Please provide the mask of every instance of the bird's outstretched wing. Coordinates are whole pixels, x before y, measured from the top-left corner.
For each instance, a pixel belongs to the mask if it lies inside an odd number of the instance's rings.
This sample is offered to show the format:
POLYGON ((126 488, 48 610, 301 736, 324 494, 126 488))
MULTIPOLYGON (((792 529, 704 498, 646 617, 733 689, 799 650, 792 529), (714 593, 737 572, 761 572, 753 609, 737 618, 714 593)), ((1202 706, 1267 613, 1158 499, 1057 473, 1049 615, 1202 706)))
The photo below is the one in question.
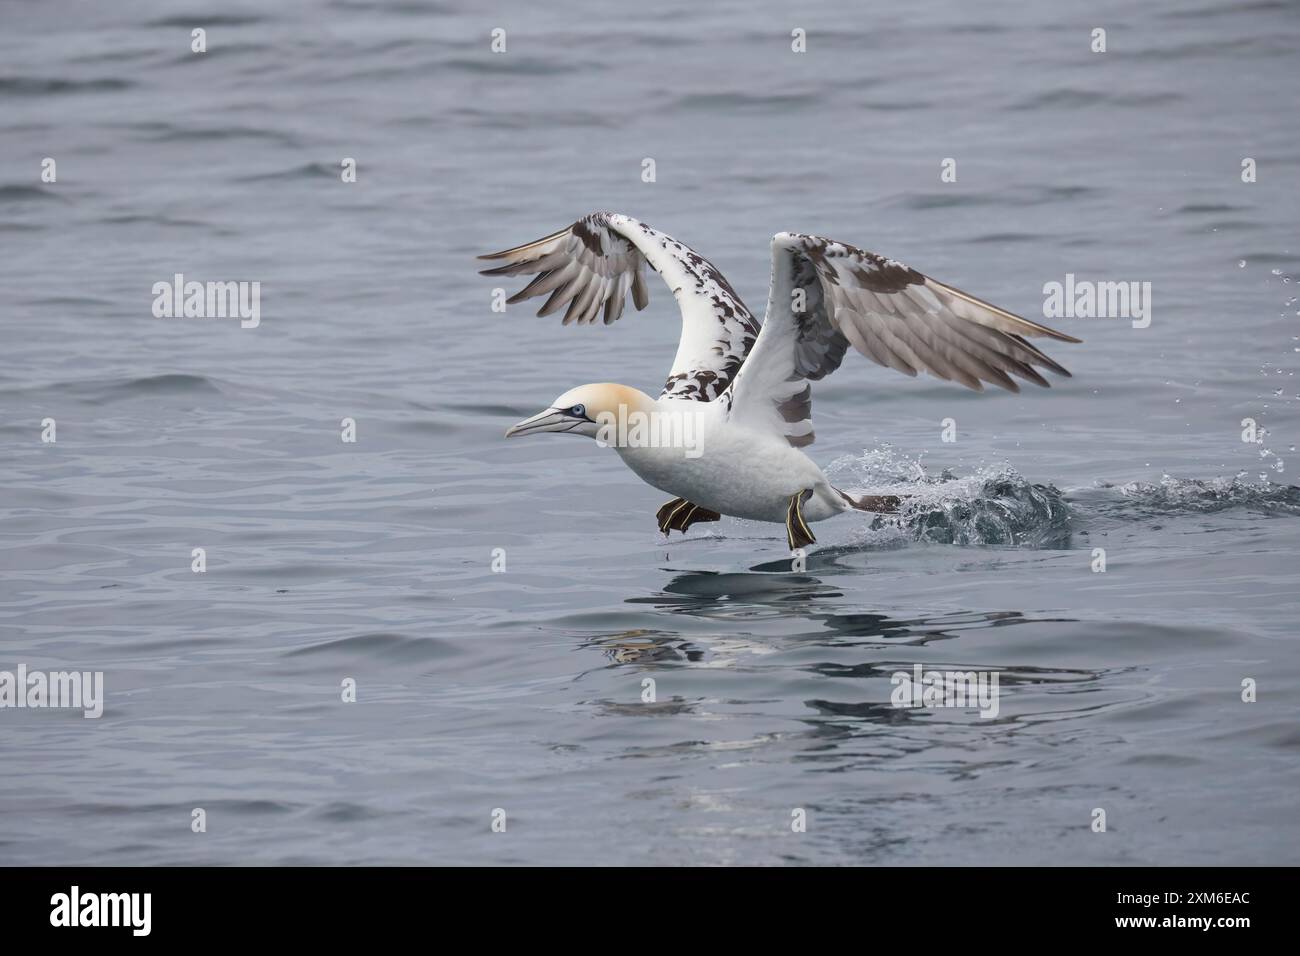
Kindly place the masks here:
POLYGON ((726 396, 731 415, 753 426, 779 432, 797 447, 813 442, 810 380, 818 380, 838 368, 850 345, 879 364, 914 376, 921 370, 979 391, 985 381, 1018 392, 1013 375, 1047 388, 1049 384, 1035 366, 1066 376, 1070 373, 1025 339, 1043 336, 1077 344, 1078 339, 1017 316, 896 262, 842 243, 816 236, 780 233, 772 241, 773 269, 767 313, 760 335, 726 396))
POLYGON ((599 211, 584 217, 565 229, 522 246, 479 257, 490 260, 504 260, 504 265, 482 271, 486 276, 536 274, 507 304, 550 293, 537 315, 544 316, 567 306, 562 323, 590 324, 601 314, 606 325, 619 319, 629 290, 638 311, 650 301, 641 268, 646 262, 660 274, 677 299, 683 322, 678 350, 662 395, 709 402, 719 396, 731 383, 759 333, 758 323, 718 270, 689 247, 631 217, 599 211))

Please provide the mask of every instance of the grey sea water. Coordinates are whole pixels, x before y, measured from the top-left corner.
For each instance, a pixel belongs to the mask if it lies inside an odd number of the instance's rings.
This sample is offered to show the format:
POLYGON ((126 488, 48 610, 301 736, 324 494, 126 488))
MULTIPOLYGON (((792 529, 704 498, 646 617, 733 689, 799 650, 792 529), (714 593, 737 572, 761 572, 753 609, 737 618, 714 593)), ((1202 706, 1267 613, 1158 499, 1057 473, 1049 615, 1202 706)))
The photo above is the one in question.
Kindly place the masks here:
POLYGON ((638 4, 12 2, 0 14, 0 669, 103 670, 105 713, 0 709, 0 863, 1133 864, 1300 862, 1300 631, 1296 257, 1300 13, 1288 2, 808 4, 638 4), (855 355, 816 389, 817 459, 844 485, 902 488, 918 498, 901 523, 874 525, 863 515, 821 524, 806 570, 792 572, 779 527, 727 520, 663 543, 652 518, 665 496, 640 484, 607 449, 559 435, 503 442, 502 431, 575 384, 613 379, 656 392, 677 346, 673 297, 650 275, 651 307, 611 326, 564 328, 519 306, 498 314, 472 256, 549 234, 595 208, 627 212, 695 246, 761 314, 773 232, 817 232, 882 253, 1034 319, 1046 281, 1150 281, 1153 320, 1054 319, 1085 344, 1048 349, 1075 377, 1013 396, 898 375, 855 355), (1000 715, 891 707, 891 674, 915 666, 998 671, 1000 715), (154 318, 151 286, 173 277, 261 282, 261 321, 154 318), (1258 444, 1241 441, 1246 417, 1266 431, 1258 444), (942 159, 957 160, 957 182, 939 182, 942 159), (194 27, 207 29, 207 53, 190 52, 194 27), (207 833, 190 832, 194 807, 207 811, 207 833), (357 182, 341 182, 342 158, 357 160, 357 182), (340 441, 342 419, 356 420, 356 444, 340 441), (791 52, 793 29, 807 30, 807 53, 791 52))

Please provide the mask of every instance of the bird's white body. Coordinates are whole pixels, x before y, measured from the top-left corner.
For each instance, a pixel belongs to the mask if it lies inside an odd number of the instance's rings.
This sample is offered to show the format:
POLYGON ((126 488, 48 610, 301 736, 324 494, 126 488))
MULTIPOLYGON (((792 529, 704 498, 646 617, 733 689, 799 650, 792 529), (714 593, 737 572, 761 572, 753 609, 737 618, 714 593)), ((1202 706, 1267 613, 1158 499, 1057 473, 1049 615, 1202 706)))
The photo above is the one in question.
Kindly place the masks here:
POLYGON ((761 521, 783 522, 790 497, 806 489, 813 489, 813 496, 802 507, 807 521, 821 521, 852 507, 830 484, 819 466, 800 450, 789 445, 783 436, 756 431, 723 414, 723 405, 662 398, 654 402, 653 415, 662 416, 660 434, 693 436, 692 446, 655 444, 614 446, 625 464, 644 482, 660 490, 721 514, 761 521), (690 415, 696 420, 690 425, 675 420, 690 415))
POLYGON ((885 257, 817 236, 781 233, 772 239, 772 274, 766 318, 760 325, 718 270, 686 245, 628 216, 594 212, 560 231, 527 244, 482 257, 505 262, 484 274, 536 276, 508 304, 549 293, 539 316, 567 306, 563 323, 591 324, 601 315, 606 325, 617 320, 629 295, 639 310, 649 302, 642 271, 648 263, 671 289, 682 315, 682 334, 668 379, 658 400, 627 386, 600 382, 567 391, 546 410, 512 427, 506 436, 546 431, 585 435, 614 446, 629 468, 650 485, 676 497, 655 515, 661 531, 686 531, 694 522, 718 520, 721 515, 784 523, 791 550, 816 541, 806 524, 852 509, 869 510, 890 507, 889 496, 867 496, 855 501, 831 486, 820 468, 800 449, 814 442, 811 384, 836 370, 851 347, 881 365, 915 376, 920 369, 980 391, 985 381, 1018 392, 1011 375, 1047 387, 1034 365, 1069 374, 1025 338, 1045 336, 1064 341, 1079 340, 1014 315, 885 257), (617 440, 610 440, 610 418, 622 423, 629 414, 654 422, 649 431, 617 430, 617 440))

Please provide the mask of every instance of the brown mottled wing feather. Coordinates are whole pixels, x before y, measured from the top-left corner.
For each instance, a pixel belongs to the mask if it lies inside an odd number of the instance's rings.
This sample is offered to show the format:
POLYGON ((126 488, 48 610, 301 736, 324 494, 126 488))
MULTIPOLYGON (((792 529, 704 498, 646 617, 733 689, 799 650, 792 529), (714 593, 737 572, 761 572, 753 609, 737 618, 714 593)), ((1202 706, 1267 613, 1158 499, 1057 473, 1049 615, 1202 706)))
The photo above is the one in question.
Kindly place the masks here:
POLYGON ((838 368, 850 345, 877 363, 915 376, 920 370, 980 391, 985 381, 1018 392, 1014 376, 1047 388, 1048 383, 1036 366, 1068 377, 1068 371, 1027 341, 1027 337, 1048 337, 1071 343, 1080 340, 1015 315, 889 259, 822 237, 784 233, 773 238, 773 274, 768 309, 761 334, 728 395, 733 415, 780 430, 794 446, 805 445, 813 441, 810 380, 818 380, 838 368))
POLYGON ((638 311, 645 308, 649 300, 642 267, 649 262, 676 295, 682 317, 682 331, 677 353, 662 395, 711 402, 730 385, 758 334, 758 323, 718 270, 686 245, 630 217, 600 211, 584 217, 567 228, 527 244, 478 258, 504 261, 502 265, 482 271, 489 276, 534 275, 526 286, 506 301, 511 304, 542 295, 548 296, 537 315, 543 316, 565 308, 563 323, 592 324, 599 315, 607 325, 620 318, 629 291, 638 311))

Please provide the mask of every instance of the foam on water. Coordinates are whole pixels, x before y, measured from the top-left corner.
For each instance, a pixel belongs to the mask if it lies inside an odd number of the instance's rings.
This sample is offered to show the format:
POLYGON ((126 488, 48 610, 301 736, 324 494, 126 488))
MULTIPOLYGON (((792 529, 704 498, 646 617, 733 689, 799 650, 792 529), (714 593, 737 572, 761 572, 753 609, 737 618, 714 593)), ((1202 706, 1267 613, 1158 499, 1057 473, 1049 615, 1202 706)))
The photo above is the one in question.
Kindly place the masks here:
POLYGON ((875 546, 898 545, 911 541, 965 545, 997 545, 1036 548, 1068 548, 1071 530, 1071 514, 1061 492, 1055 486, 1031 483, 1008 464, 985 465, 963 478, 946 469, 936 475, 927 472, 920 458, 910 458, 885 445, 856 456, 842 456, 826 469, 832 483, 852 494, 892 494, 904 499, 897 514, 877 516, 859 534, 859 543, 875 546))
POLYGON ((1231 477, 1187 478, 1164 475, 1158 483, 1135 481, 1120 484, 1098 481, 1090 488, 1067 493, 1052 485, 1030 482, 1008 463, 987 464, 962 477, 947 468, 936 474, 928 473, 922 460, 901 454, 888 445, 837 459, 825 470, 832 483, 853 495, 896 495, 903 499, 897 514, 875 516, 855 536, 854 543, 870 547, 901 546, 914 541, 944 544, 1006 546, 1030 548, 1070 548, 1072 531, 1081 530, 1089 518, 1108 517, 1124 520, 1215 513, 1238 508, 1265 514, 1300 516, 1300 487, 1250 479, 1244 472, 1231 477))
POLYGON ((1300 487, 1274 483, 1265 479, 1251 480, 1242 472, 1230 478, 1220 477, 1206 479, 1184 478, 1165 475, 1156 483, 1135 481, 1117 485, 1098 481, 1096 488, 1117 491, 1131 514, 1134 510, 1143 515, 1164 515, 1218 512, 1234 508, 1243 508, 1259 512, 1300 516, 1300 487))

